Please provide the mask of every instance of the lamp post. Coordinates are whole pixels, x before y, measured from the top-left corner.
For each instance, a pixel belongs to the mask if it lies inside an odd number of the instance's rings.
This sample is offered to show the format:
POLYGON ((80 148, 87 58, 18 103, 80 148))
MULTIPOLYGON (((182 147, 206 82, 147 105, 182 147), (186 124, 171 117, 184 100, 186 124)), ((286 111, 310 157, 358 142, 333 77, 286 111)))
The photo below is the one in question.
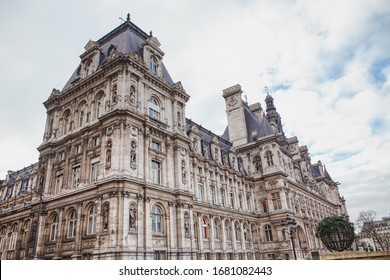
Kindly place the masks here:
POLYGON ((281 226, 288 229, 287 233, 289 234, 291 242, 292 242, 292 247, 293 251, 294 259, 297 260, 296 252, 295 248, 294 235, 296 231, 297 225, 297 224, 296 220, 287 216, 286 220, 283 222, 282 222, 281 226))

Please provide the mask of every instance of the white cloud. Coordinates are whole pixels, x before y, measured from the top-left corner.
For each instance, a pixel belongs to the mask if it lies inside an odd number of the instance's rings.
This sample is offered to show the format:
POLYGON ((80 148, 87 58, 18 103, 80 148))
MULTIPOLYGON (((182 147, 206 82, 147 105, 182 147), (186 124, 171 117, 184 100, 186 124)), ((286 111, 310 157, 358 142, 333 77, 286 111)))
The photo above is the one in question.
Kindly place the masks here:
POLYGON ((161 43, 165 56, 164 61, 174 81, 180 80, 191 97, 187 107, 187 116, 218 134, 222 134, 226 124, 225 112, 222 89, 240 83, 250 103, 261 102, 264 108, 264 86, 279 89, 272 93, 285 126, 286 134, 298 136, 301 145, 308 145, 313 161, 322 160, 335 180, 341 182, 340 191, 345 196, 352 219, 356 218, 359 211, 371 208, 381 216, 390 213, 388 204, 390 200, 388 180, 389 155, 390 98, 388 92, 390 88, 390 55, 387 50, 390 43, 390 1, 385 1, 156 1, 86 1, 78 2, 68 1, 57 3, 43 1, 10 1, 0 12, 0 24, 3 38, 0 44, 0 58, 2 65, 0 76, 1 92, 0 129, 2 133, 0 140, 0 178, 4 176, 7 169, 17 169, 36 161, 38 156, 36 149, 42 138, 45 121, 45 110, 42 103, 49 95, 52 88, 62 88, 78 64, 84 46, 89 39, 96 40, 120 24, 119 16, 125 18, 130 11, 132 21, 147 33, 151 29, 161 43), (382 81, 375 81, 375 74, 381 75, 382 81))

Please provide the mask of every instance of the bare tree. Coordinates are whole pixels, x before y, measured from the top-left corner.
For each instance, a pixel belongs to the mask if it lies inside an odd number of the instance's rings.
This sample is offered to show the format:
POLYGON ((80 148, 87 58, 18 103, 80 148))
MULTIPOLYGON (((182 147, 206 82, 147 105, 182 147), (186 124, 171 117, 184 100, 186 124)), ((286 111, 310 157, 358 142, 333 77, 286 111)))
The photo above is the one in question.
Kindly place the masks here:
POLYGON ((381 232, 381 228, 382 226, 381 221, 376 220, 376 212, 372 210, 369 210, 360 212, 359 216, 356 221, 357 225, 360 230, 360 237, 372 238, 375 244, 382 250, 389 250, 389 235, 381 232))

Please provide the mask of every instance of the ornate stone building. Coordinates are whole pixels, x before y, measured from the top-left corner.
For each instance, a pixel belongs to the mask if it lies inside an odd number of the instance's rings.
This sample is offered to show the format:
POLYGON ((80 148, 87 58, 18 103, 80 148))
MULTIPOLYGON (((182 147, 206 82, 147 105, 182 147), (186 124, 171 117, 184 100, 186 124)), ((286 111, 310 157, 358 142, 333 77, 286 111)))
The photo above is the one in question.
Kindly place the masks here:
POLYGON ((0 259, 256 259, 293 258, 291 239, 282 224, 288 216, 296 220, 295 245, 298 258, 308 258, 324 249, 314 234, 317 222, 328 215, 347 215, 344 199, 339 194, 338 183, 334 182, 321 162, 311 164, 307 146, 299 146, 297 137, 286 138, 272 97, 267 95, 265 112, 259 103, 249 105, 241 99, 242 90, 238 84, 222 91, 226 106, 228 126, 222 138, 185 117, 186 107, 189 97, 180 82, 173 82, 163 62, 164 54, 157 39, 138 28, 128 17, 125 22, 96 42, 89 41, 80 57, 80 64, 62 90, 55 89, 44 103, 47 111, 47 119, 42 143, 38 148, 40 156, 36 164, 15 172, 10 171, 0 183, 0 259))

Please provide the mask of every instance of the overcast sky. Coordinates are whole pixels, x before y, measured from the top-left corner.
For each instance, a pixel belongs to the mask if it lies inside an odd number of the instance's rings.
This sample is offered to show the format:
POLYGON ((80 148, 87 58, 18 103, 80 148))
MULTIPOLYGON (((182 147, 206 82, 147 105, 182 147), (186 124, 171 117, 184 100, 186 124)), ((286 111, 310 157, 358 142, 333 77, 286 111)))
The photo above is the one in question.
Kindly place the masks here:
POLYGON ((146 32, 152 31, 162 45, 161 49, 165 52, 164 62, 174 81, 181 81, 191 98, 187 105, 186 116, 217 134, 222 134, 227 124, 222 90, 237 83, 241 85, 249 103, 261 102, 264 109, 265 86, 274 97, 276 107, 281 116, 287 136, 297 136, 301 145, 308 145, 313 164, 321 159, 334 180, 340 182, 340 193, 345 197, 351 220, 355 221, 360 211, 370 209, 376 211, 378 219, 390 213, 390 31, 390 1, 361 0, 341 1, 255 1, 245 0, 239 1, 171 0, 149 1, 128 0, 106 1, 86 1, 15 0, 2 2, 0 12, 0 178, 4 180, 7 170, 17 170, 36 162, 38 157, 37 148, 42 140, 46 114, 43 104, 55 87, 61 90, 77 66, 86 44, 90 39, 97 40, 119 25, 129 12, 134 23, 146 32))

